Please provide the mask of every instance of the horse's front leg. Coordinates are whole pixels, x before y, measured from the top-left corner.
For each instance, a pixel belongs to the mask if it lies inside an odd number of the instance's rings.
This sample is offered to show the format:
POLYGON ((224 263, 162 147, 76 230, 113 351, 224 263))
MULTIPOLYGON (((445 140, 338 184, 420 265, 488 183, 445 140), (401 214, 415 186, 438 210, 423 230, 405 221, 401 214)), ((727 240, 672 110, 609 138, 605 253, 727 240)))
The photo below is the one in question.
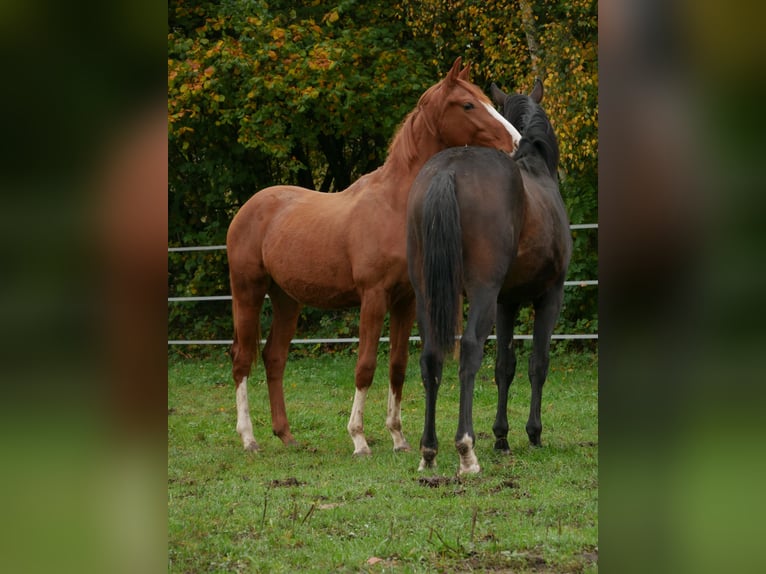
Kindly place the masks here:
POLYGON ((563 283, 551 289, 539 299, 533 302, 535 314, 532 351, 529 358, 529 376, 531 388, 531 399, 529 417, 526 428, 530 443, 535 446, 540 446, 542 429, 541 412, 542 390, 547 377, 549 366, 549 352, 551 336, 560 312, 563 300, 563 283))
POLYGON ((285 406, 283 380, 290 344, 296 330, 301 305, 289 296, 274 283, 269 291, 272 304, 273 316, 272 325, 262 356, 267 376, 267 382, 272 421, 272 431, 274 435, 280 438, 285 445, 295 445, 296 442, 291 432, 285 406))
POLYGON ((370 455, 371 451, 366 441, 363 418, 367 394, 372 383, 377 361, 377 350, 386 309, 386 297, 383 291, 367 291, 362 298, 359 328, 359 351, 355 374, 355 383, 356 389, 351 413, 347 429, 354 444, 354 455, 370 455))
POLYGON ((409 338, 414 321, 415 311, 414 297, 408 297, 407 299, 399 302, 392 307, 390 317, 390 382, 386 425, 392 437, 394 451, 410 451, 410 446, 402 433, 401 407, 402 395, 406 372, 409 350, 409 338))

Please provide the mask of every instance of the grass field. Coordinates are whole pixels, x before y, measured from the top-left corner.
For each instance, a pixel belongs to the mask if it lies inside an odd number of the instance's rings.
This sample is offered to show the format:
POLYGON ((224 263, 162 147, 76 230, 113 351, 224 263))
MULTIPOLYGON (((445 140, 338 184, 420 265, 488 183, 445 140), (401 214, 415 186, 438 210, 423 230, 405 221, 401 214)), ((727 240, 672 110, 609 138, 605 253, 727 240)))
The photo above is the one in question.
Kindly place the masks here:
POLYGON ((346 352, 290 360, 285 377, 286 401, 292 429, 301 446, 288 450, 272 434, 262 365, 256 365, 249 386, 250 408, 260 453, 245 453, 235 429, 236 409, 228 359, 223 353, 211 359, 170 358, 168 386, 168 484, 169 572, 598 572, 598 480, 597 353, 554 354, 543 397, 543 448, 530 448, 524 429, 530 404, 525 354, 522 350, 509 404, 511 456, 493 451, 492 426, 496 401, 492 361, 494 349, 490 347, 477 379, 474 403, 474 423, 481 474, 457 479, 458 460, 453 441, 457 423, 457 363, 447 363, 436 409, 440 448, 437 470, 418 473, 418 445, 423 424, 423 391, 417 367, 417 350, 412 350, 402 410, 405 435, 414 449, 409 453, 395 453, 384 423, 387 397, 387 360, 384 347, 365 412, 365 430, 374 455, 361 459, 350 456, 353 449, 346 427, 353 397, 354 354, 346 352))

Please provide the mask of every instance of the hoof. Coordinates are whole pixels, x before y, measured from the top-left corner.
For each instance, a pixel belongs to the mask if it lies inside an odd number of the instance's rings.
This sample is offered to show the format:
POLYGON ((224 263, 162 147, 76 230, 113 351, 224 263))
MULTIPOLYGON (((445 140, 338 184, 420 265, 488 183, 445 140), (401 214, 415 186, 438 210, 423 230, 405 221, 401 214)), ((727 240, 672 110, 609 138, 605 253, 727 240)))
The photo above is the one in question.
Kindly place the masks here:
POLYGON ((273 431, 274 436, 275 436, 281 440, 285 446, 293 446, 298 445, 294 437, 289 431, 282 433, 276 432, 278 431, 273 431))
POLYGON ((542 429, 536 429, 528 427, 526 428, 529 439, 531 445, 536 446, 541 446, 541 439, 542 429))
POLYGON ((411 449, 410 445, 406 442, 403 444, 398 446, 394 446, 394 452, 409 452, 412 450, 411 449))
POLYGON ((421 453, 422 457, 418 469, 420 471, 427 469, 433 469, 437 468, 437 464, 435 459, 438 451, 436 449, 426 448, 421 448, 421 453))
POLYGON ((509 444, 506 438, 498 438, 495 443, 494 448, 496 450, 508 454, 511 452, 509 444))
POLYGON ((462 439, 456 442, 456 448, 458 452, 460 460, 459 475, 470 474, 476 474, 481 470, 473 448, 473 440, 467 433, 462 439))
POLYGON ((360 449, 353 452, 353 456, 356 457, 362 458, 364 457, 368 457, 372 455, 372 451, 367 447, 365 447, 360 449))
POLYGON ((248 452, 256 452, 260 451, 260 448, 257 442, 253 441, 244 445, 244 450, 248 452))
POLYGON ((479 463, 474 463, 464 467, 463 468, 462 464, 458 472, 460 476, 468 474, 478 474, 481 469, 479 463))

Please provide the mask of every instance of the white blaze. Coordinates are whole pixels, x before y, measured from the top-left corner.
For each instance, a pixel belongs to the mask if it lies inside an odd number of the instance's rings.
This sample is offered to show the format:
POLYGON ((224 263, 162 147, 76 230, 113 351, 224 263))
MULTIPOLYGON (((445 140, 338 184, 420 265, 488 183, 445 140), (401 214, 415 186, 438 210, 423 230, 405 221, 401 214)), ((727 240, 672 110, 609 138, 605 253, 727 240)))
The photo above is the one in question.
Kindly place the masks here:
POLYGON ((514 153, 518 149, 519 143, 522 137, 519 131, 501 114, 489 103, 484 103, 484 105, 490 114, 494 117, 504 125, 511 136, 513 140, 515 148, 514 153))

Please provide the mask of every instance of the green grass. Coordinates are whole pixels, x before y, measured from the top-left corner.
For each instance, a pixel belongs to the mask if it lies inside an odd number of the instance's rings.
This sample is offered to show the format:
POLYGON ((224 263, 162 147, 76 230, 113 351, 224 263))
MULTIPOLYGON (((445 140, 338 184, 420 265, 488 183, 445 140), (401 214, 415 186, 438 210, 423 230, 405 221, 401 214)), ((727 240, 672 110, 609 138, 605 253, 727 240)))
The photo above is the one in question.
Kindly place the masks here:
MULTIPOLYGON (((494 349, 490 347, 476 381, 473 422, 477 435, 476 451, 483 471, 478 475, 457 479, 458 460, 453 441, 457 423, 457 363, 448 363, 439 396, 437 425, 440 441, 437 471, 418 473, 419 452, 395 453, 384 423, 387 397, 387 358, 382 354, 365 412, 365 431, 374 455, 360 459, 350 456, 353 449, 346 427, 353 397, 354 357, 347 352, 290 360, 285 377, 286 402, 292 429, 301 446, 288 450, 272 433, 262 365, 255 366, 249 391, 250 406, 259 453, 245 453, 235 429, 236 417, 234 390, 229 364, 223 355, 202 360, 173 358, 169 367, 168 470, 169 572, 597 572, 598 499, 597 354, 555 354, 543 398, 543 448, 530 448, 524 429, 530 404, 525 355, 522 351, 509 405, 511 456, 493 451, 492 427, 496 400, 492 361, 494 349)), ((423 393, 415 350, 411 356, 402 411, 405 435, 414 448, 418 445, 423 424, 423 393)))

